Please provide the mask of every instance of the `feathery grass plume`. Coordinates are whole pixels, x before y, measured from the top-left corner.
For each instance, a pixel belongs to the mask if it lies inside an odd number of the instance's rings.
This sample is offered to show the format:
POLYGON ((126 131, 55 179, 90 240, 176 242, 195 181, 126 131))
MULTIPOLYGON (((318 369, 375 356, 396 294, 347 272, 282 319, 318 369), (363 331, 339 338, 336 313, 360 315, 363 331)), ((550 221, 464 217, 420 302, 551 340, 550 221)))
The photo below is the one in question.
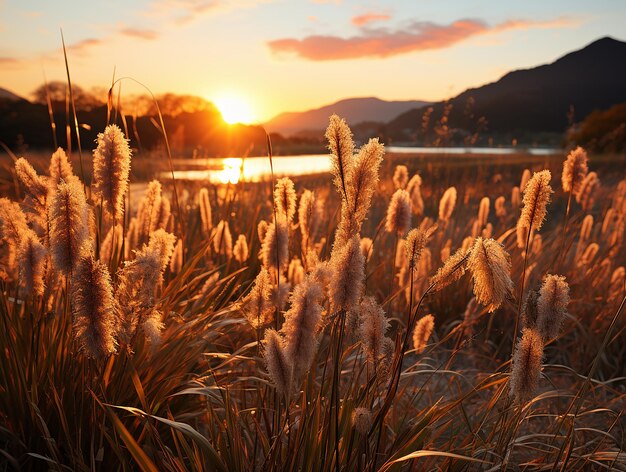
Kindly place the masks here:
POLYGON ((541 366, 543 354, 543 341, 541 335, 537 330, 530 328, 525 328, 522 333, 522 337, 516 346, 515 352, 512 361, 512 369, 510 377, 510 396, 520 403, 524 403, 532 397, 537 388, 541 372, 541 366))
POLYGON ((331 303, 332 312, 347 311, 357 303, 363 290, 363 285, 365 276, 364 271, 364 257, 360 247, 360 238, 356 234, 341 248, 338 251, 335 258, 331 259, 332 271, 329 290, 329 296, 331 303))
POLYGON ((356 234, 360 232, 362 224, 370 207, 372 197, 375 193, 379 177, 379 170, 384 154, 384 145, 376 138, 369 140, 367 144, 361 147, 354 161, 354 165, 346 181, 347 201, 342 206, 340 226, 337 231, 336 244, 342 244, 356 234))
POLYGON ((598 268, 594 270, 594 276, 592 280, 592 287, 597 287, 602 285, 608 280, 611 273, 612 261, 610 257, 605 257, 600 263, 598 268))
POLYGON ((449 187, 444 193, 440 201, 439 208, 439 219, 445 222, 449 221, 451 217, 455 207, 457 196, 457 191, 455 187, 449 187))
POLYGON ((25 188, 27 194, 33 198, 38 204, 42 205, 45 211, 45 203, 48 196, 48 183, 45 176, 39 176, 30 163, 24 158, 19 158, 15 163, 15 168, 17 176, 25 188))
POLYGON ((547 206, 550 201, 550 197, 553 192, 550 185, 551 173, 547 170, 534 173, 527 184, 523 194, 523 206, 520 218, 517 225, 518 227, 529 228, 533 230, 540 230, 547 214, 547 206))
POLYGON ((0 238, 6 241, 8 248, 8 268, 12 271, 16 269, 15 259, 21 243, 22 238, 29 230, 26 218, 18 203, 13 202, 3 196, 0 200, 0 238))
POLYGON ((278 332, 273 329, 266 329, 263 344, 264 348, 263 355, 266 365, 267 371, 272 382, 278 392, 284 396, 289 397, 291 390, 293 371, 293 360, 287 355, 285 343, 283 338, 278 332))
POLYGON ((278 218, 276 224, 272 222, 268 226, 266 234, 262 244, 261 253, 262 264, 270 271, 280 273, 287 265, 289 260, 288 245, 288 229, 287 222, 282 218, 278 218))
POLYGON ((171 214, 171 205, 169 199, 164 195, 162 195, 160 204, 158 209, 157 224, 157 228, 162 229, 168 229, 168 224, 170 220, 171 214))
POLYGON ((161 271, 164 271, 167 267, 174 250, 176 240, 176 236, 162 229, 158 229, 151 234, 147 248, 147 250, 155 254, 160 262, 161 271))
POLYGON ((106 265, 108 265, 114 254, 118 254, 123 242, 123 226, 118 223, 115 227, 111 226, 100 246, 100 260, 106 265))
POLYGON ((300 283, 304 280, 304 269, 301 262, 300 258, 295 258, 290 261, 287 273, 287 277, 289 282, 294 286, 298 285, 300 283))
POLYGON ((93 182, 95 194, 102 198, 104 206, 117 221, 121 220, 125 195, 128 189, 128 183, 131 161, 131 152, 128 142, 121 129, 117 125, 113 124, 107 126, 103 133, 99 133, 96 140, 97 146, 93 153, 93 182))
POLYGON ((588 211, 592 208, 595 201, 595 195, 600 185, 600 181, 596 173, 597 172, 591 172, 586 175, 581 185, 579 193, 576 196, 576 200, 581 206, 584 211, 588 211))
POLYGON ((447 243, 440 251, 440 256, 441 262, 445 263, 450 257, 451 253, 451 246, 447 243))
POLYGON ((351 173, 354 166, 354 161, 353 157, 354 145, 351 131, 344 120, 333 114, 330 118, 328 127, 326 131, 325 136, 329 143, 328 147, 331 154, 331 171, 334 177, 334 183, 339 193, 343 198, 347 198, 347 180, 351 173))
POLYGON ((431 336, 434 328, 434 316, 430 314, 419 319, 415 327, 413 335, 413 344, 416 354, 420 354, 424 351, 431 336))
POLYGON ((522 316, 521 314, 522 326, 524 328, 530 328, 537 329, 538 309, 537 303, 539 296, 539 290, 529 290, 522 307, 522 316))
POLYGON ((478 221, 481 228, 486 226, 488 220, 490 209, 490 199, 487 197, 483 197, 480 202, 479 206, 478 217, 478 221))
POLYGON ((296 210, 296 194, 293 182, 287 177, 283 177, 276 182, 274 193, 274 200, 277 212, 279 217, 283 217, 290 223, 292 223, 296 210))
POLYGON ((588 241, 590 238, 594 223, 594 219, 592 215, 589 214, 584 217, 581 227, 580 236, 579 241, 588 241))
POLYGON ((539 293, 537 301, 537 329, 545 341, 556 337, 560 332, 562 323, 567 313, 567 306, 570 300, 569 286, 564 277, 562 276, 548 274, 545 278, 539 293))
POLYGON ((232 257, 233 246, 232 243, 232 236, 230 231, 228 222, 221 219, 214 231, 213 244, 214 249, 215 253, 220 254, 224 254, 228 258, 232 257))
POLYGON ((511 195, 511 204, 513 209, 515 210, 519 208, 521 204, 520 194, 520 190, 519 187, 515 186, 512 190, 511 195))
POLYGON ((531 177, 531 173, 529 169, 524 169, 521 179, 519 188, 522 193, 524 193, 526 189, 526 186, 529 181, 531 177))
POLYGON ((116 299, 114 298, 110 275, 105 265, 94 258, 90 244, 86 243, 81 250, 72 277, 72 310, 75 334, 81 345, 82 350, 90 357, 98 359, 103 359, 116 351, 116 342, 115 338, 117 325, 116 314, 117 310, 116 299))
POLYGON ((469 253, 467 249, 463 248, 459 248, 448 258, 443 265, 430 280, 430 285, 433 285, 433 291, 438 291, 460 279, 466 271, 465 263, 469 253))
POLYGON ((267 221, 263 220, 262 220, 258 223, 257 228, 257 232, 260 243, 263 244, 264 240, 268 230, 269 225, 268 225, 267 221))
POLYGON ((396 189, 406 189, 409 179, 408 168, 404 165, 397 165, 394 172, 393 179, 392 178, 395 188, 396 189))
POLYGON ((304 254, 315 239, 322 219, 322 209, 315 197, 314 192, 305 189, 300 199, 298 210, 298 217, 304 254))
POLYGON ((380 361, 383 354, 383 346, 386 333, 390 325, 383 309, 377 302, 374 297, 366 296, 362 300, 353 310, 358 313, 357 317, 360 323, 357 329, 357 338, 361 341, 368 360, 374 367, 375 371, 378 371, 380 361))
POLYGON ((245 234, 240 234, 237 239, 233 248, 233 254, 236 261, 242 264, 248 260, 249 254, 247 242, 245 234))
POLYGON ((280 311, 284 310, 288 300, 291 288, 291 283, 281 274, 279 279, 279 283, 277 285, 275 275, 273 278, 272 292, 271 297, 273 303, 276 308, 280 311))
POLYGON ((139 241, 139 221, 137 217, 132 217, 130 220, 126 235, 125 250, 124 256, 125 260, 129 260, 133 249, 137 248, 139 241))
POLYGON ((427 244, 437 228, 435 224, 425 231, 421 229, 414 229, 409 232, 404 242, 408 266, 410 269, 414 269, 427 244))
POLYGON ((362 252, 366 263, 369 262, 373 252, 373 242, 371 238, 363 237, 365 238, 361 238, 361 242, 360 243, 362 252))
POLYGON ((505 205, 505 198, 504 196, 500 196, 495 200, 494 205, 496 217, 501 218, 505 218, 507 215, 507 211, 505 205))
POLYGON ((284 314, 285 320, 280 332, 284 333, 285 351, 286 356, 294 361, 294 378, 298 379, 309 370, 317 349, 317 329, 321 320, 322 308, 321 304, 323 296, 322 288, 313 277, 307 276, 302 283, 296 286, 290 298, 290 308, 284 314))
POLYGON ((139 228, 140 242, 147 240, 150 234, 158 228, 159 224, 162 195, 162 188, 161 183, 157 180, 152 180, 148 185, 143 197, 139 204, 137 215, 139 228))
POLYGON ((385 227, 386 231, 400 235, 406 234, 411 224, 411 202, 407 191, 400 189, 393 194, 387 210, 385 227))
POLYGON ((37 236, 32 230, 28 230, 22 236, 18 251, 18 259, 20 270, 19 274, 20 280, 27 293, 33 295, 42 295, 44 290, 44 277, 47 252, 37 236))
POLYGON ((170 263, 170 271, 175 274, 181 272, 183 265, 183 240, 178 238, 170 263))
POLYGON ((155 349, 162 341, 161 334, 165 326, 162 321, 163 319, 163 314, 158 310, 154 309, 149 311, 143 316, 142 330, 147 340, 155 349))
POLYGON ((586 248, 579 259, 576 267, 581 267, 588 266, 592 264, 599 250, 599 245, 596 243, 590 243, 586 248))
POLYGON ((624 295, 626 291, 626 270, 622 265, 613 271, 609 284, 608 295, 607 299, 610 303, 615 300, 620 300, 624 295))
POLYGON ((489 312, 493 312, 502 304, 504 300, 513 290, 513 283, 510 276, 511 268, 510 256, 501 244, 492 239, 485 239, 481 237, 476 239, 467 260, 467 268, 471 272, 474 283, 474 293, 478 302, 486 306, 489 312))
POLYGON ((565 192, 571 192, 575 197, 579 193, 582 183, 588 172, 588 167, 587 163, 588 159, 587 154, 582 147, 577 147, 569 153, 563 164, 562 177, 561 176, 562 187, 565 192))
POLYGON ((209 196, 208 190, 205 188, 201 188, 198 195, 200 216, 204 233, 208 235, 213 227, 212 218, 212 211, 209 196))
POLYGON ((55 188, 62 181, 68 181, 74 178, 78 178, 74 174, 71 164, 64 150, 59 147, 52 155, 49 166, 50 184, 55 188))
POLYGON ((271 322, 276 308, 272 298, 272 283, 270 275, 267 269, 262 267, 255 280, 251 290, 244 298, 240 306, 241 311, 250 324, 254 329, 258 329, 271 322))
POLYGON ((351 418, 352 425, 359 434, 364 435, 368 434, 371 426, 372 419, 372 415, 370 410, 366 408, 360 407, 356 407, 352 413, 351 418))
POLYGON ((471 236, 468 236, 464 238, 462 242, 461 247, 464 250, 469 251, 473 245, 475 240, 475 238, 471 236))
POLYGON ((601 231, 602 236, 604 237, 611 232, 613 228, 616 223, 620 218, 620 216, 613 208, 609 208, 605 214, 602 224, 601 231))
POLYGON ((477 220, 473 222, 471 232, 471 236, 475 238, 476 237, 478 237, 481 233, 481 231, 480 222, 477 220))
POLYGON ((407 188, 407 192, 409 193, 412 205, 412 209, 413 213, 419 216, 423 214, 424 210, 424 204, 421 193, 422 178, 419 174, 415 174, 408 183, 407 188))
POLYGON ((79 179, 73 179, 67 182, 62 182, 58 185, 57 190, 53 195, 50 207, 50 244, 53 260, 56 268, 64 274, 69 275, 77 262, 83 245, 89 236, 89 212, 84 192, 79 179))

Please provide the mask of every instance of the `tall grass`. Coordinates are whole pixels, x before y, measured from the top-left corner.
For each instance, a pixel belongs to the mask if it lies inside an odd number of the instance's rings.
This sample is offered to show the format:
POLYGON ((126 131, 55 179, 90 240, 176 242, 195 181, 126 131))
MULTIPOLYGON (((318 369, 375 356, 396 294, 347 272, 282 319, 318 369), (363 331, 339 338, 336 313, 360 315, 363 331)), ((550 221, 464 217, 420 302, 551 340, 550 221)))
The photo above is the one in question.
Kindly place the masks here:
MULTIPOLYGON (((559 188, 560 161, 476 161, 471 180, 466 162, 452 160, 437 166, 425 160, 383 160, 384 146, 373 139, 358 149, 344 120, 332 116, 327 135, 333 166, 332 177, 284 178, 268 185, 184 186, 176 213, 170 210, 170 198, 178 195, 168 183, 150 181, 140 202, 128 205, 129 152, 122 131, 113 125, 103 132, 94 154, 93 180, 86 192, 62 150, 43 161, 16 160, 17 187, 2 182, 8 198, 0 199, 2 278, 0 282, 0 446, 7 469, 98 470, 559 470, 626 469, 624 332, 626 181, 618 163, 589 157, 590 172, 578 186, 559 188)), ((566 161, 561 181, 568 183, 572 160, 566 161)))

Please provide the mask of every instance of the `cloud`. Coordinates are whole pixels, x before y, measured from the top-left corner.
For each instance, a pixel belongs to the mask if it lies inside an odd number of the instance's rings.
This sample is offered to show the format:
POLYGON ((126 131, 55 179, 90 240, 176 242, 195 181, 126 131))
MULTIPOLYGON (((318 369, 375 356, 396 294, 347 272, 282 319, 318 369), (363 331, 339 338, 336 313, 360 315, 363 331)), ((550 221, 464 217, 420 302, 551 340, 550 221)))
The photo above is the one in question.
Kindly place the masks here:
POLYGON ((359 27, 364 26, 372 22, 390 20, 391 16, 387 14, 380 13, 369 12, 361 15, 355 16, 351 19, 352 24, 359 27))
POLYGON ((312 35, 302 39, 288 38, 273 40, 266 43, 274 55, 292 55, 312 61, 326 61, 365 58, 385 58, 418 51, 447 48, 474 36, 511 30, 534 28, 550 28, 570 26, 574 23, 569 18, 561 18, 554 20, 537 22, 528 20, 510 20, 491 27, 484 21, 477 19, 462 19, 446 25, 441 25, 430 22, 415 22, 404 29, 393 31, 383 28, 374 29, 362 28, 360 35, 345 38, 337 36, 312 35))
POLYGON ((19 65, 23 62, 19 59, 14 57, 4 57, 0 56, 0 66, 5 67, 14 67, 19 65))
POLYGON ((76 43, 66 46, 67 51, 70 51, 78 55, 83 55, 87 53, 87 51, 93 47, 100 45, 105 41, 104 39, 92 38, 87 38, 76 43))
POLYGON ((134 28, 129 27, 125 28, 119 29, 119 33, 126 36, 147 40, 153 40, 158 38, 159 33, 153 30, 134 28))
POLYGON ((172 21, 175 25, 182 26, 209 14, 213 14, 238 9, 251 8, 263 3, 267 3, 275 0, 239 0, 235 1, 219 0, 155 0, 149 9, 145 13, 146 16, 158 16, 165 17, 172 21))

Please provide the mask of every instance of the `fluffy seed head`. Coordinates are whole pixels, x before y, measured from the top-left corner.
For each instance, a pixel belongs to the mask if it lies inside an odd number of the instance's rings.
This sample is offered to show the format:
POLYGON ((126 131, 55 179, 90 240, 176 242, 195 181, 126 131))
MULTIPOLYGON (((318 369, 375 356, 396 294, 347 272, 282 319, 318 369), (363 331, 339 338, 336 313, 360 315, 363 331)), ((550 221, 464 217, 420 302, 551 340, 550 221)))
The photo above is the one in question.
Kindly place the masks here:
POLYGON ((273 272, 281 272, 287 265, 289 260, 288 247, 288 231, 287 222, 282 218, 278 218, 276 224, 273 222, 269 224, 262 246, 261 253, 261 257, 264 267, 273 272))
POLYGON ((520 191, 519 187, 515 186, 512 190, 511 195, 511 204, 513 209, 515 210, 519 208, 521 204, 520 195, 520 191))
POLYGON ((360 324, 357 330, 357 335, 362 344, 367 356, 368 360, 374 367, 377 371, 383 354, 383 345, 386 333, 389 327, 389 323, 382 308, 376 301, 374 297, 366 296, 358 305, 353 308, 353 317, 359 320, 360 324))
POLYGON ((496 216, 499 218, 503 218, 507 216, 507 211, 505 205, 505 196, 501 196, 496 199, 494 204, 496 216))
POLYGON ((594 219, 592 215, 588 214, 585 217, 581 226, 580 241, 588 241, 590 238, 594 223, 594 219))
POLYGON ((252 288, 248 295, 244 298, 241 304, 241 310, 248 321, 253 328, 257 329, 267 324, 272 321, 274 312, 276 308, 272 300, 272 282, 269 272, 264 268, 261 269, 255 280, 252 288))
POLYGON ((232 255, 233 248, 232 243, 232 236, 230 231, 228 222, 221 219, 214 231, 213 244, 214 249, 215 253, 220 254, 224 254, 229 259, 232 255))
POLYGON ((88 246, 80 253, 72 279, 72 312, 74 320, 74 330, 84 352, 90 357, 98 359, 103 359, 116 351, 115 333, 117 324, 116 319, 116 303, 113 292, 110 276, 106 266, 94 258, 88 246))
POLYGON ((396 189, 405 189, 407 186, 409 178, 408 169, 405 165, 397 165, 394 172, 393 178, 393 182, 396 189))
POLYGON ((212 220, 212 211, 207 188, 201 188, 198 195, 199 207, 200 214, 204 233, 208 235, 213 227, 212 220))
POLYGON ((62 181, 60 180, 67 181, 77 177, 74 176, 72 167, 67 155, 63 149, 59 147, 52 155, 49 167, 49 173, 51 181, 50 184, 55 188, 62 181))
POLYGON ((553 192, 550 185, 551 173, 547 169, 539 172, 534 173, 532 178, 529 181, 524 191, 522 212, 518 223, 518 227, 532 228, 534 230, 539 230, 544 222, 547 211, 547 206, 550 201, 550 197, 553 192))
POLYGON ((492 239, 485 239, 481 237, 476 239, 467 260, 467 266, 472 275, 474 283, 474 293, 478 302, 486 306, 489 312, 493 312, 502 304, 504 300, 513 290, 513 283, 510 276, 511 266, 510 257, 503 245, 492 239))
POLYGON ((539 292, 539 296, 537 302, 537 329, 545 341, 556 337, 560 332, 562 323, 567 313, 567 307, 570 299, 569 290, 569 286, 564 277, 556 275, 547 275, 539 292))
POLYGON ((160 214, 162 194, 162 188, 161 183, 157 180, 152 180, 149 184, 143 197, 139 204, 137 215, 138 219, 140 240, 144 242, 147 240, 151 232, 155 231, 159 227, 160 219, 160 214))
POLYGON ((303 282, 296 286, 290 298, 291 307, 285 314, 285 321, 281 330, 284 334, 285 348, 285 355, 294 361, 294 378, 298 379, 309 370, 317 349, 317 330, 321 319, 322 309, 321 303, 323 296, 322 287, 311 276, 307 276, 303 282))
POLYGON ((296 210, 296 194, 293 182, 287 176, 277 181, 274 192, 274 200, 278 216, 286 219, 290 223, 292 223, 296 210))
POLYGON ((440 201, 439 208, 439 219, 445 222, 449 221, 451 217, 455 207, 457 196, 457 191, 455 187, 449 187, 444 193, 440 201))
POLYGON ((415 174, 410 180, 407 186, 407 192, 409 193, 411 200, 413 213, 419 216, 423 214, 424 210, 424 203, 422 198, 421 191, 422 180, 419 174, 415 174))
POLYGON ((27 193, 34 199, 44 205, 48 195, 48 186, 45 177, 39 176, 30 163, 24 158, 19 158, 15 163, 15 167, 16 173, 19 179, 24 186, 27 193))
POLYGON ((89 236, 89 226, 88 222, 89 214, 84 191, 78 179, 73 179, 67 182, 61 182, 53 196, 50 207, 50 244, 53 260, 57 269, 68 276, 77 262, 83 245, 89 236))
POLYGON ((531 173, 529 169, 524 169, 520 182, 520 186, 519 186, 521 193, 525 192, 526 186, 528 183, 531 177, 531 173))
POLYGON ((26 218, 18 203, 12 201, 7 198, 3 197, 0 200, 0 235, 12 248, 16 250, 20 243, 22 236, 28 232, 28 227, 26 218))
POLYGON ((421 354, 425 349, 433 331, 434 327, 434 316, 429 314, 421 318, 417 323, 414 330, 413 337, 413 342, 414 348, 417 354, 421 354))
POLYGON ((587 154, 582 147, 577 147, 569 153, 563 164, 562 177, 562 187, 565 192, 571 192, 575 197, 579 193, 582 183, 588 172, 588 168, 587 163, 588 159, 587 154))
POLYGON ((268 229, 268 225, 267 221, 263 220, 262 220, 258 223, 257 227, 257 231, 259 240, 262 245, 263 243, 268 229))
POLYGON ((398 189, 393 195, 387 210, 385 227, 388 232, 401 235, 407 232, 411 223, 411 201, 408 193, 406 190, 398 189))
POLYGON ((358 235, 352 238, 341 248, 334 254, 331 260, 332 273, 329 290, 329 295, 333 312, 343 311, 347 311, 355 305, 361 296, 365 276, 364 271, 364 258, 360 246, 360 240, 358 235))
POLYGON ((150 237, 147 250, 156 255, 160 263, 161 271, 164 271, 168 264, 173 253, 176 240, 176 237, 162 229, 160 229, 153 232, 150 237))
POLYGON ((313 192, 309 190, 305 190, 300 198, 300 201, 298 211, 298 218, 303 244, 307 248, 315 240, 322 218, 322 209, 317 201, 313 192))
POLYGON ((543 353, 543 341, 540 333, 536 329, 526 328, 523 331, 521 340, 517 343, 512 361, 512 369, 510 379, 510 396, 520 403, 523 403, 532 398, 537 388, 540 376, 543 353))
POLYGON ((18 251, 18 260, 20 268, 20 280, 27 293, 33 295, 42 295, 44 290, 44 278, 46 258, 47 252, 37 236, 32 230, 28 230, 23 236, 18 251))
POLYGON ((433 285, 433 290, 437 291, 460 279, 464 274, 466 270, 465 262, 469 254, 467 249, 459 248, 455 253, 446 259, 444 264, 430 280, 430 284, 433 285))
POLYGON ((592 208, 595 201, 595 197, 598 190, 600 186, 600 181, 596 173, 597 172, 589 172, 584 179, 581 184, 580 189, 576 197, 577 202, 581 204, 581 206, 584 211, 588 211, 592 208))
POLYGON ((490 199, 487 197, 483 197, 480 202, 479 206, 478 217, 478 223, 481 228, 485 226, 487 222, 489 216, 490 206, 490 199))
POLYGON ((272 329, 266 329, 263 343, 264 349, 263 354, 270 379, 279 393, 288 397, 291 392, 291 388, 293 372, 293 359, 287 357, 284 339, 278 332, 272 329))
POLYGON ((331 115, 329 125, 326 131, 325 136, 329 144, 328 146, 331 154, 331 171, 334 176, 334 182, 337 189, 340 194, 345 197, 347 193, 347 179, 351 172, 354 165, 353 155, 354 145, 352 138, 352 133, 345 121, 336 115, 331 115))
POLYGON ((405 241, 405 247, 408 266, 411 269, 415 268, 416 263, 418 262, 422 253, 433 234, 438 227, 435 225, 424 231, 421 229, 413 229, 408 234, 405 241))
POLYGON ((234 246, 233 250, 233 254, 236 261, 242 264, 247 261, 249 254, 247 242, 245 235, 240 234, 237 239, 234 246))
POLYGON ((116 125, 107 125, 103 133, 99 133, 97 139, 97 146, 93 153, 93 181, 95 193, 101 197, 106 208, 118 221, 122 214, 125 195, 128 189, 128 182, 131 159, 131 151, 122 130, 116 125))

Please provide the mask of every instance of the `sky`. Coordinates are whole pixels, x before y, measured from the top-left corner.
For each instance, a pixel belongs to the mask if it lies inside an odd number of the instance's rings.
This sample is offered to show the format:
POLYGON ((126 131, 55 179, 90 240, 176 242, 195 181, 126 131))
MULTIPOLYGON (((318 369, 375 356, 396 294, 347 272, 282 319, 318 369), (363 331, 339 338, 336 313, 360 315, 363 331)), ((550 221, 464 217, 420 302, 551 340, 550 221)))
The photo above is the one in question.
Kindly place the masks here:
MULTIPOLYGON (((518 1, 482 0, 136 0, 85 1, 81 0, 0 0, 0 86, 28 98, 34 89, 46 80, 66 80, 60 30, 63 29, 72 81, 86 88, 109 88, 113 76, 134 78, 156 94, 168 92, 197 95, 219 103, 242 103, 248 107, 249 121, 262 122, 281 112, 317 108, 343 98, 373 96, 389 100, 443 100, 470 88, 497 80, 508 71, 548 63, 605 35, 626 41, 626 0, 532 0, 518 1)), ((129 80, 122 81, 123 93, 141 93, 141 88, 129 80)))

